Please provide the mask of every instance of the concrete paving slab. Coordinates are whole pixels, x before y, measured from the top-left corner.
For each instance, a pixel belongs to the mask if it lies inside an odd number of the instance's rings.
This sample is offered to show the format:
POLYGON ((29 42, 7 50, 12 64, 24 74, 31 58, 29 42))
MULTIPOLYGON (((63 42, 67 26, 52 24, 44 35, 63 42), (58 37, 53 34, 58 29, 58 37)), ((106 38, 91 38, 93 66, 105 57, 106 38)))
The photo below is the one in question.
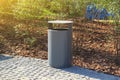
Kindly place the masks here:
POLYGON ((47 60, 38 59, 34 58, 24 57, 19 56, 13 57, 4 55, 0 55, 0 80, 120 80, 120 77, 115 76, 102 73, 98 73, 98 72, 82 68, 75 66, 73 66, 69 68, 58 69, 50 67, 47 60))

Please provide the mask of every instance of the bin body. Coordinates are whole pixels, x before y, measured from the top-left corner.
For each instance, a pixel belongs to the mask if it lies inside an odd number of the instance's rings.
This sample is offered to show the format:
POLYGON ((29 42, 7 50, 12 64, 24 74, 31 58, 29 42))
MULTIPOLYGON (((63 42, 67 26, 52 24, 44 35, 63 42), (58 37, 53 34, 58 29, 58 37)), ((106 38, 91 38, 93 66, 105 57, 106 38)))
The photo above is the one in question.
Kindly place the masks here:
POLYGON ((72 50, 71 45, 71 39, 70 34, 71 36, 70 31, 69 29, 48 29, 48 62, 50 66, 57 68, 63 68, 70 67, 72 62, 72 57, 71 48, 72 50))

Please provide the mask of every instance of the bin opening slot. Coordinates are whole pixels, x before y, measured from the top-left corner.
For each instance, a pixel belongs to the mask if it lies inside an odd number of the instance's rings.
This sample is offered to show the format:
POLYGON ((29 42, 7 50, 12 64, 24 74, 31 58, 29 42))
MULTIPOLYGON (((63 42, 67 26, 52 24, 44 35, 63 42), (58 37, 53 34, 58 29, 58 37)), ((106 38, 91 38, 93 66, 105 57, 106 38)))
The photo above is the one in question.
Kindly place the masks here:
POLYGON ((63 29, 59 28, 57 29, 51 29, 54 30, 61 30, 59 31, 65 30, 69 30, 67 29, 63 29))

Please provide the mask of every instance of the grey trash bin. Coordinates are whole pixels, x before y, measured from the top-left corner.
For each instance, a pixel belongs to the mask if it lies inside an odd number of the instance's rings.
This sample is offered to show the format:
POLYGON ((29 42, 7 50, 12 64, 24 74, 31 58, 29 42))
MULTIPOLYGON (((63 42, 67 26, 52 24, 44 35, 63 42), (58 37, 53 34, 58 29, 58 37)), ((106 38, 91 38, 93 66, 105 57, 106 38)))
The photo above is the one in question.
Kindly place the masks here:
POLYGON ((57 21, 48 21, 49 26, 48 33, 48 62, 50 66, 57 68, 66 68, 71 66, 72 64, 72 23, 74 22, 70 21, 61 21, 55 20, 57 21), (67 28, 63 28, 57 29, 59 28, 54 29, 52 26, 52 24, 67 24, 68 26, 67 28))

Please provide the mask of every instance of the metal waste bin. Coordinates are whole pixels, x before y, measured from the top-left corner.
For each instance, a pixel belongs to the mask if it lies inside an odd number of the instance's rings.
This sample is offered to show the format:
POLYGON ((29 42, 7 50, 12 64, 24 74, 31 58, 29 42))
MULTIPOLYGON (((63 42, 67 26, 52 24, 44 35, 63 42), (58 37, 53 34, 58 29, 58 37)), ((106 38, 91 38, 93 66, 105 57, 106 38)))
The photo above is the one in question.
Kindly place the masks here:
POLYGON ((58 68, 66 68, 71 66, 72 64, 72 26, 73 22, 71 21, 63 21, 58 20, 54 21, 48 21, 49 26, 48 27, 48 62, 51 67, 58 68), (53 25, 54 24, 64 24, 66 25, 67 23, 67 28, 62 28, 58 29, 60 28, 55 28, 54 30, 53 25))

